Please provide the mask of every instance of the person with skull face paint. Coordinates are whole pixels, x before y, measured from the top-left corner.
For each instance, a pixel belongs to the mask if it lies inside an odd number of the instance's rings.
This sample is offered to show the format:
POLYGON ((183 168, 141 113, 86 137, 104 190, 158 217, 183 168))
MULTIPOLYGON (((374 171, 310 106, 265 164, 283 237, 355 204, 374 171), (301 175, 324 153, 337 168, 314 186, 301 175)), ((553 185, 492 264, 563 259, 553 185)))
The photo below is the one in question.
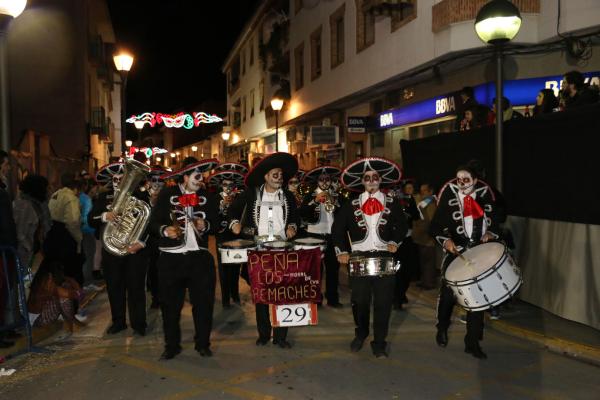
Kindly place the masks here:
MULTIPOLYGON (((398 200, 384 194, 379 189, 393 185, 399 181, 401 176, 400 168, 393 162, 382 158, 372 157, 354 161, 342 172, 341 183, 351 191, 363 191, 353 201, 344 203, 337 214, 332 227, 333 242, 339 263, 348 264, 351 251, 353 255, 376 258, 385 257, 392 257, 405 237, 408 231, 406 218, 398 200)), ((356 352, 360 350, 369 334, 371 299, 373 298, 374 312, 373 327, 374 339, 371 343, 373 354, 379 358, 388 356, 386 337, 388 332, 395 285, 395 275, 378 276, 350 276, 352 309, 356 326, 354 340, 350 343, 351 351, 356 352)))
POLYGON ((306 230, 308 236, 318 238, 326 241, 327 245, 324 256, 324 261, 326 276, 326 291, 327 305, 336 308, 343 307, 339 300, 338 286, 339 284, 339 264, 335 252, 331 236, 331 228, 334 221, 334 215, 340 207, 337 194, 332 189, 332 184, 337 178, 341 172, 340 168, 328 166, 321 166, 310 171, 305 175, 304 183, 309 184, 316 184, 316 188, 305 196, 299 211, 300 216, 307 225, 306 230))
POLYGON ((189 292, 195 329, 195 349, 203 357, 213 356, 210 347, 216 279, 215 262, 208 249, 208 235, 217 231, 219 224, 218 205, 214 197, 202 188, 203 173, 212 170, 219 162, 213 159, 198 161, 193 156, 183 160, 183 167, 178 171, 165 175, 164 178, 178 178, 178 185, 163 188, 152 211, 149 226, 151 233, 158 237, 158 245, 160 252, 157 264, 158 270, 160 305, 163 318, 165 349, 160 358, 166 360, 171 359, 181 352, 181 341, 180 318, 185 296, 186 288, 189 292))
MULTIPOLYGON (((240 235, 244 238, 253 240, 257 237, 274 237, 280 240, 288 240, 296 236, 299 222, 294 195, 283 187, 285 183, 296 174, 298 167, 297 161, 291 154, 279 152, 271 155, 258 162, 248 174, 245 181, 248 190, 237 197, 229 210, 229 227, 235 235, 240 235)), ((269 304, 255 304, 258 335, 256 346, 265 346, 273 335, 273 343, 281 348, 291 348, 291 344, 286 340, 288 328, 272 328, 269 317, 269 304)))
MULTIPOLYGON (((159 295, 158 274, 157 263, 160 252, 158 248, 158 244, 157 237, 152 235, 148 238, 147 245, 147 250, 149 257, 149 261, 147 279, 147 289, 151 292, 152 299, 150 308, 155 309, 159 309, 159 295)), ((147 183, 147 189, 149 197, 149 204, 151 207, 155 207, 161 190, 164 186, 164 181, 162 178, 166 171, 159 165, 155 165, 151 169, 147 183)))
MULTIPOLYGON (((149 253, 145 250, 148 234, 142 234, 143 240, 131 245, 128 250, 129 254, 121 257, 113 254, 102 248, 102 266, 104 277, 106 281, 112 319, 112 325, 107 329, 107 334, 115 334, 126 329, 126 306, 129 313, 129 319, 134 332, 141 336, 145 335, 147 326, 146 315, 145 279, 149 253)), ((95 229, 98 239, 102 237, 107 222, 116 220, 118 216, 109 209, 124 174, 124 163, 113 163, 100 168, 96 176, 97 182, 106 186, 110 189, 99 194, 88 217, 89 225, 95 229)), ((149 204, 148 192, 137 189, 132 195, 137 198, 149 204)))
MULTIPOLYGON (((479 178, 475 170, 469 166, 457 167, 456 178, 445 184, 438 197, 438 206, 430 225, 430 234, 443 248, 446 254, 442 264, 442 277, 453 259, 467 249, 498 238, 498 226, 495 208, 495 199, 494 194, 490 186, 479 178)), ((452 290, 442 280, 437 310, 437 327, 436 342, 441 347, 446 347, 448 342, 447 332, 450 322, 455 300, 452 290)), ((476 358, 484 359, 488 356, 482 351, 479 342, 483 337, 483 311, 467 312, 467 332, 464 340, 466 353, 472 354, 476 358)))

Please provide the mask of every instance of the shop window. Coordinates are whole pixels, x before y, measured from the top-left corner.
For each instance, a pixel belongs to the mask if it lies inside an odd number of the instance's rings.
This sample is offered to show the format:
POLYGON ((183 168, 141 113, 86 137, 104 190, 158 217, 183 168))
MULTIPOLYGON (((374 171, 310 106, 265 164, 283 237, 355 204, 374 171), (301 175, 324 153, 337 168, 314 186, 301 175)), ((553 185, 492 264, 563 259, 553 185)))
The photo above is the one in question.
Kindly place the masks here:
POLYGON ((374 44, 375 40, 375 18, 374 13, 363 11, 363 6, 364 0, 356 0, 356 37, 357 53, 374 44))
POLYGON ((294 51, 295 76, 295 89, 296 91, 300 90, 303 86, 304 82, 304 42, 302 42, 294 51))
POLYGON ((322 43, 321 39, 322 35, 322 26, 321 26, 311 34, 311 80, 314 80, 320 77, 322 72, 322 43))
POLYGON ((404 0, 414 5, 411 7, 404 7, 399 10, 394 12, 391 16, 391 32, 395 31, 409 22, 416 18, 417 14, 417 0, 404 0))
POLYGON ((345 3, 339 9, 330 16, 330 34, 331 46, 330 44, 331 52, 331 68, 334 68, 343 63, 345 58, 345 39, 344 34, 345 32, 344 23, 345 3))

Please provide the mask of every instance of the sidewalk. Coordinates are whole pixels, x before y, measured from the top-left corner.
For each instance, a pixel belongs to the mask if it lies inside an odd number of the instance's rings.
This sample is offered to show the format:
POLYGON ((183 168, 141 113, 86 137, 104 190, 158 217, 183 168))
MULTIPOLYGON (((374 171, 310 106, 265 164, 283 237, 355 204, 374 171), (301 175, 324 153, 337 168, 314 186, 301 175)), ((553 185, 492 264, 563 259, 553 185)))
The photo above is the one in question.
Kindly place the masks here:
MULTIPOLYGON (((561 354, 586 362, 600 366, 600 331, 585 325, 559 317, 533 305, 515 298, 507 307, 500 306, 500 320, 489 320, 489 313, 486 313, 486 327, 535 343, 553 352, 561 354)), ((437 303, 438 290, 423 290, 412 284, 408 292, 409 301, 408 308, 412 302, 420 300, 429 304, 435 308, 437 303)), ((460 307, 456 307, 455 318, 455 323, 459 323, 457 317, 465 313, 460 307)))

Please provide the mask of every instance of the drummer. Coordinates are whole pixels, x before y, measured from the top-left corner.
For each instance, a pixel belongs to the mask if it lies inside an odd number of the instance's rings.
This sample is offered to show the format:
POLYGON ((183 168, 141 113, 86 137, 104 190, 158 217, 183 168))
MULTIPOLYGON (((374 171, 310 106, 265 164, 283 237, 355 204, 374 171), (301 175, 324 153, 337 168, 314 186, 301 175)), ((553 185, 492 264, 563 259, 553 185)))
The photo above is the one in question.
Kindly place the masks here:
MULTIPOLYGON (((294 195, 282 186, 297 172, 298 166, 297 160, 288 153, 279 152, 271 155, 258 162, 246 176, 245 182, 248 189, 235 199, 229 210, 230 228, 235 235, 240 235, 245 238, 265 237, 271 240, 288 240, 293 238, 297 233, 298 220, 294 195)), ((255 304, 258 335, 256 346, 265 346, 271 338, 271 329, 273 336, 273 343, 281 348, 291 348, 291 344, 286 340, 288 329, 279 327, 272 330, 269 317, 269 304, 255 304)))
POLYGON ((332 241, 331 236, 331 229, 336 213, 340 206, 337 194, 333 192, 332 187, 333 181, 338 179, 341 172, 340 168, 329 166, 322 166, 309 171, 304 178, 304 183, 315 187, 313 191, 304 196, 299 212, 301 219, 307 223, 306 231, 308 237, 315 237, 324 240, 327 246, 325 252, 324 262, 326 277, 326 291, 325 296, 327 300, 327 305, 334 308, 340 308, 343 306, 339 299, 338 287, 339 281, 339 266, 332 241))
MULTIPOLYGON (((353 256, 362 256, 372 258, 393 257, 408 230, 407 222, 404 213, 397 200, 382 193, 380 189, 397 183, 401 176, 400 168, 393 162, 382 158, 371 157, 354 161, 342 172, 341 183, 350 190, 362 191, 355 200, 343 204, 335 218, 332 228, 333 241, 338 261, 342 264, 348 264, 351 251, 353 256)), ((373 296, 374 312, 373 329, 375 338, 371 343, 372 352, 377 358, 388 357, 388 351, 386 339, 388 331, 394 293, 395 275, 352 277, 350 283, 352 294, 352 307, 356 326, 355 336, 350 345, 351 351, 358 352, 369 334, 371 300, 373 296)))
MULTIPOLYGON (((216 238, 217 248, 222 243, 234 239, 234 235, 228 228, 228 209, 239 192, 243 191, 245 175, 236 165, 242 168, 246 168, 238 164, 229 163, 224 165, 225 168, 236 168, 231 170, 223 169, 222 165, 217 166, 214 173, 208 178, 208 186, 210 190, 218 192, 217 197, 219 204, 219 215, 221 223, 216 233, 216 238)), ((240 264, 223 264, 221 258, 220 252, 217 252, 217 257, 219 272, 219 277, 221 292, 222 305, 225 310, 231 308, 231 300, 238 305, 241 305, 239 289, 240 264)))
MULTIPOLYGON (((447 254, 442 263, 442 270, 443 274, 458 254, 470 248, 497 238, 497 223, 494 205, 495 200, 493 192, 487 184, 479 179, 475 171, 470 166, 462 166, 456 169, 456 178, 450 181, 444 185, 438 197, 438 207, 430 224, 430 233, 443 248, 447 254)), ((439 346, 446 347, 448 343, 448 330, 455 301, 452 290, 442 281, 437 310, 437 328, 436 341, 439 346)), ((482 351, 479 342, 483 337, 484 320, 482 311, 467 312, 467 332, 464 340, 466 353, 472 354, 476 358, 484 359, 488 356, 482 351)))

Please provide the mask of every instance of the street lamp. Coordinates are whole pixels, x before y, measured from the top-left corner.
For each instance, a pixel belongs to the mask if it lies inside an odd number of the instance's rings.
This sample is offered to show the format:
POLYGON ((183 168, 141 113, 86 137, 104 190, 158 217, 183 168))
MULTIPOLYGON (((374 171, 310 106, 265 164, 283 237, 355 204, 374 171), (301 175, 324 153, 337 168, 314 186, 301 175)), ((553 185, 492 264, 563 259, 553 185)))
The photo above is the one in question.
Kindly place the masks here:
POLYGON ((137 145, 140 149, 142 147, 141 134, 142 131, 146 123, 145 121, 137 120, 135 122, 134 120, 134 125, 138 132, 138 136, 137 145))
POLYGON ((230 132, 224 131, 221 136, 224 141, 228 141, 230 137, 230 132))
POLYGON ((192 152, 194 152, 194 155, 198 149, 198 147, 194 145, 194 146, 191 147, 192 152))
POLYGON ((502 191, 503 183, 503 111, 502 107, 503 89, 503 69, 502 65, 503 59, 502 46, 514 38, 517 34, 520 28, 522 19, 519 10, 514 4, 507 0, 491 0, 480 9, 475 20, 475 30, 480 39, 486 43, 494 45, 495 49, 496 67, 496 100, 495 104, 496 108, 496 186, 499 191, 502 191))
POLYGON ((279 138, 278 137, 279 114, 279 113, 283 106, 284 101, 281 97, 276 96, 272 98, 271 102, 271 106, 272 108, 275 112, 276 116, 276 120, 275 129, 276 127, 275 136, 275 142, 276 146, 275 150, 277 153, 279 149, 278 142, 279 138))
MULTIPOLYGON (((126 137, 126 110, 125 93, 127 81, 127 76, 132 66, 134 59, 130 54, 123 52, 114 55, 113 58, 117 71, 119 71, 121 78, 121 138, 121 144, 126 137)), ((124 149, 122 146, 122 152, 124 149)))
POLYGON ((126 140, 125 143, 126 147, 130 148, 133 144, 134 143, 130 140, 126 140))
POLYGON ((11 145, 10 118, 9 95, 8 70, 7 35, 10 22, 24 11, 27 1, 25 0, 0 0, 0 140, 0 147, 9 153, 11 145))

